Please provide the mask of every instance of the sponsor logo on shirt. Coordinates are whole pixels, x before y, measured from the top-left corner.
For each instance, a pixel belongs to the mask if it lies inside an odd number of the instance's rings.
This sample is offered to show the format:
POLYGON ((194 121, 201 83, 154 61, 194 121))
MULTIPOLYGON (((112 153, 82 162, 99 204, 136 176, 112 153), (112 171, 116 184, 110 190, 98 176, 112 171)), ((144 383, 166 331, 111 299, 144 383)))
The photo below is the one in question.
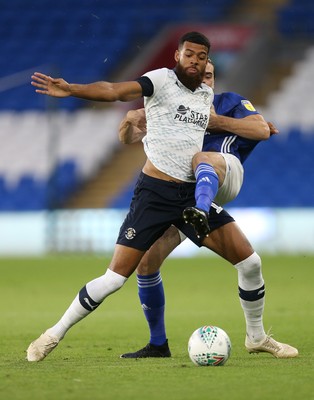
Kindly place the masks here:
POLYGON ((190 109, 190 107, 187 107, 183 105, 181 105, 177 108, 177 112, 174 118, 175 121, 185 122, 185 123, 198 125, 199 126, 204 129, 206 129, 208 122, 208 116, 190 109))

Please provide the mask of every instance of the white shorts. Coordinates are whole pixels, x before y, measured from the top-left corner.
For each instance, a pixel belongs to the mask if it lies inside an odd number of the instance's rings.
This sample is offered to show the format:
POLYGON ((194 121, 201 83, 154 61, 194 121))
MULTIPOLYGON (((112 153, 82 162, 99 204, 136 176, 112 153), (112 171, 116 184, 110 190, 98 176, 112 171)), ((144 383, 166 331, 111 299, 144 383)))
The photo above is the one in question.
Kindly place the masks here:
POLYGON ((239 159, 235 156, 231 154, 227 153, 219 153, 224 157, 226 164, 226 173, 225 178, 223 183, 220 187, 214 200, 218 205, 224 205, 229 202, 236 198, 242 186, 243 182, 244 170, 242 165, 239 159))

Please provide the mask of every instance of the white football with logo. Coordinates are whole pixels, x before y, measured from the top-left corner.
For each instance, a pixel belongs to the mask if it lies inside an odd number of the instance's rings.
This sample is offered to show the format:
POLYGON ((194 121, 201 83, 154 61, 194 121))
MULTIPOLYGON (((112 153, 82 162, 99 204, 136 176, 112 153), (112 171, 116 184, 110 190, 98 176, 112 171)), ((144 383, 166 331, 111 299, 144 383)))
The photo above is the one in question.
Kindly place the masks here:
POLYGON ((221 366, 225 364, 230 357, 231 349, 231 342, 229 337, 224 330, 216 326, 202 326, 194 331, 189 340, 188 345, 188 351, 191 361, 198 366, 221 366))

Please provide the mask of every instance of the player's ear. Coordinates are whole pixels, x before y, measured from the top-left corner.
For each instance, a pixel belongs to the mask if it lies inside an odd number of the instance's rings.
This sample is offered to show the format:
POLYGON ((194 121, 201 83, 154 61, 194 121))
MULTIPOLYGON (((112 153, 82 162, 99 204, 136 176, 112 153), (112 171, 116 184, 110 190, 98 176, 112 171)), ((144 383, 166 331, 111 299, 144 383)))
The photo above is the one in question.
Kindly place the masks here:
POLYGON ((174 56, 175 61, 178 62, 179 60, 179 50, 176 50, 174 56))

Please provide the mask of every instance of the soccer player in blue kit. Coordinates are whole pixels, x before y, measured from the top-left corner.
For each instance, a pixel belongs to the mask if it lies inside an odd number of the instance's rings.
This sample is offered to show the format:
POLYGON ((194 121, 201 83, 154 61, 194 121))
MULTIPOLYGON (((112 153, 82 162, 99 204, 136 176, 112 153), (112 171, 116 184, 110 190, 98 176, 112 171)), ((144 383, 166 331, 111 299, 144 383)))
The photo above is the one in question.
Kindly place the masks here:
MULTIPOLYGON (((248 100, 238 94, 230 92, 215 94, 213 105, 216 111, 212 110, 208 128, 204 138, 203 151, 193 156, 193 161, 196 166, 203 162, 209 163, 216 172, 219 179, 219 187, 214 202, 223 205, 233 200, 238 194, 242 186, 244 170, 242 165, 260 140, 254 139, 258 134, 259 130, 263 128, 263 119, 248 100)), ((123 358, 171 357, 171 353, 167 341, 164 321, 165 299, 161 275, 159 271, 164 259, 187 237, 173 225, 150 249, 143 257, 137 269, 138 294, 150 331, 150 341, 145 347, 137 351, 123 354, 123 358)), ((144 138, 146 133, 145 114, 144 109, 130 110, 120 125, 119 137, 121 142, 128 144, 136 143, 144 138)), ((214 65, 209 59, 205 72, 203 82, 214 89, 214 65)), ((279 132, 272 123, 268 123, 271 135, 279 132)), ((250 351, 248 340, 246 341, 248 350, 250 351)), ((240 298, 243 304, 246 301, 240 298)))
POLYGON ((31 362, 41 361, 54 349, 72 327, 96 309, 110 295, 121 288, 139 264, 143 256, 160 237, 173 225, 186 235, 196 244, 213 250, 234 265, 238 272, 241 302, 249 329, 246 341, 252 351, 264 351, 267 347, 278 358, 295 357, 298 353, 296 348, 276 341, 265 333, 262 324, 262 319, 264 300, 264 282, 262 276, 260 258, 255 252, 234 220, 223 208, 213 203, 209 211, 209 223, 210 233, 200 238, 196 236, 191 223, 186 224, 182 214, 188 207, 194 208, 197 187, 192 166, 193 155, 201 152, 205 131, 209 122, 210 109, 214 97, 212 89, 202 83, 206 68, 210 44, 205 36, 197 32, 188 32, 180 38, 174 57, 176 64, 175 69, 163 68, 148 72, 134 81, 113 83, 100 81, 89 84, 71 84, 60 78, 53 78, 37 71, 32 77, 32 83, 38 93, 55 97, 65 97, 72 96, 92 100, 109 102, 120 101, 130 101, 144 97, 145 112, 147 120, 147 133, 143 141, 147 159, 137 182, 129 211, 120 229, 113 256, 106 272, 83 287, 57 323, 48 329, 29 345, 27 352, 27 360, 31 362))

